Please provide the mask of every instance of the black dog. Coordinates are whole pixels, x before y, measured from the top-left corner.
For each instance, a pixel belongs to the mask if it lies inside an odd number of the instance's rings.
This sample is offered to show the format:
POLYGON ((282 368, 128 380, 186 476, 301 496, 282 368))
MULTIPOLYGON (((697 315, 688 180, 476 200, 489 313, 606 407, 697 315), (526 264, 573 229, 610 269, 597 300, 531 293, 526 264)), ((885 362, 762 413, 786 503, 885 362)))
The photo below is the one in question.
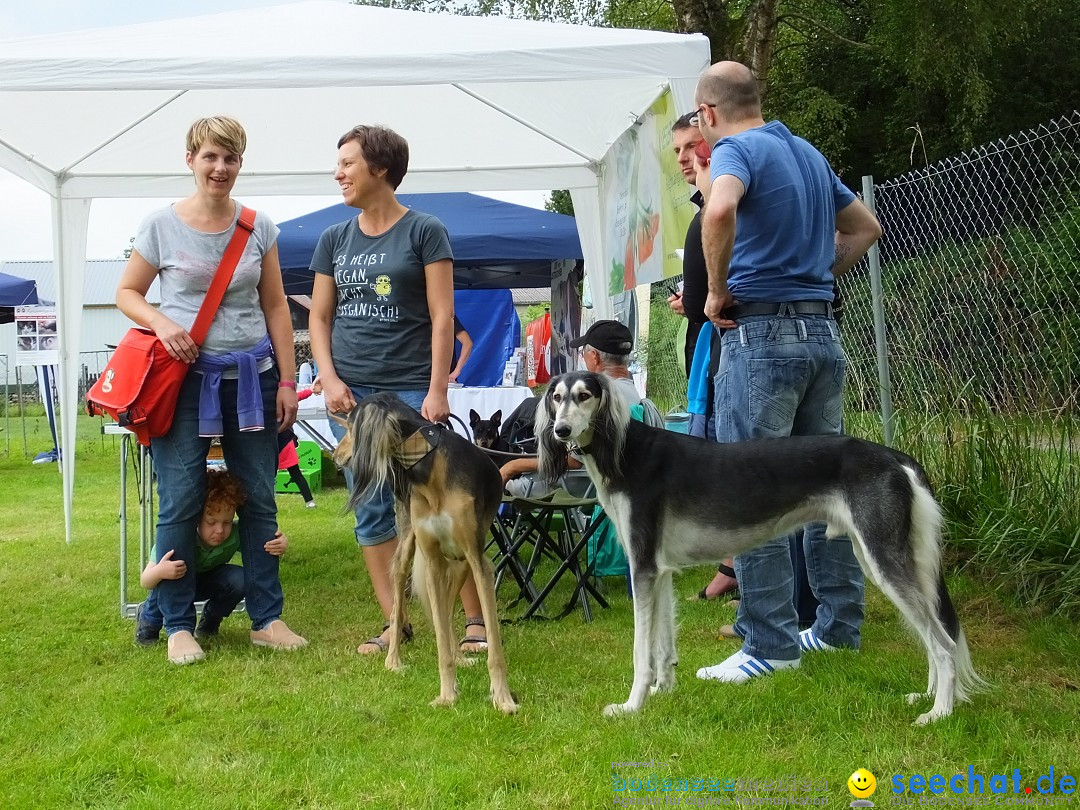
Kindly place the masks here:
POLYGON ((510 452, 510 444, 500 435, 500 431, 502 415, 501 410, 496 411, 489 419, 485 420, 474 410, 470 410, 470 427, 473 438, 473 443, 480 448, 502 452, 510 452))

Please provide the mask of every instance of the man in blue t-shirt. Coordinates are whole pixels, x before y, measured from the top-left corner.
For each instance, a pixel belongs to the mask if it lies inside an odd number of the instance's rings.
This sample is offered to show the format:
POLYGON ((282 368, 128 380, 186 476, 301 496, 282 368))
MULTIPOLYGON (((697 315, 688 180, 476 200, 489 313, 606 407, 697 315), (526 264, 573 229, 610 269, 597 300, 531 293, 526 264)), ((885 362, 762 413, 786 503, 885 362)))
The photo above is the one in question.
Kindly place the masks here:
MULTIPOLYGON (((764 122, 757 82, 750 70, 737 62, 720 62, 705 70, 697 86, 698 127, 712 149, 710 194, 702 216, 703 242, 709 282, 705 313, 722 332, 720 366, 715 381, 716 440, 730 442, 761 437, 836 434, 841 431, 845 358, 832 308, 834 278, 849 270, 881 235, 880 225, 867 208, 842 184, 820 152, 777 121, 764 122)), ((814 625, 800 633, 793 598, 793 576, 789 538, 779 538, 734 560, 741 597, 734 629, 744 640, 742 649, 721 663, 698 671, 698 678, 736 683, 799 665, 801 651, 857 648, 863 615, 863 578, 847 538, 825 540, 823 524, 810 524, 803 533, 809 579, 820 604, 814 625)))

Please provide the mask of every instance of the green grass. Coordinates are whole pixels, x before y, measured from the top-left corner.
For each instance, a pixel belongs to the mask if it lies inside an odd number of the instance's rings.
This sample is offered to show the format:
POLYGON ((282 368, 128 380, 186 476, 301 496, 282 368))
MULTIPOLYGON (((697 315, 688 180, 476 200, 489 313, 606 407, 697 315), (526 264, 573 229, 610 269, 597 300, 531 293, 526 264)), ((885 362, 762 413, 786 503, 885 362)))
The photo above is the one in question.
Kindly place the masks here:
MULTIPOLYGON (((979 669, 994 688, 930 728, 911 727, 919 708, 906 705, 901 695, 924 686, 925 657, 884 598, 871 593, 862 652, 807 657, 801 670, 739 687, 698 682, 694 670, 725 658, 735 646, 715 639, 716 628, 734 615, 725 605, 681 601, 710 577, 704 568, 679 577, 680 681, 674 693, 652 698, 641 715, 608 720, 599 714, 606 703, 625 700, 631 681, 632 609, 617 579, 607 583, 613 606, 585 625, 579 610, 563 621, 510 624, 504 627, 511 685, 522 707, 515 717, 499 716, 487 701, 487 673, 482 666, 459 671, 460 702, 448 710, 428 707, 438 690, 433 638, 426 620, 414 609, 417 639, 404 649, 405 673, 388 673, 378 659, 359 658, 354 647, 381 624, 360 555, 354 546, 340 486, 318 493, 319 509, 306 511, 299 496, 282 497, 280 520, 292 543, 282 565, 287 621, 312 641, 308 649, 287 655, 250 647, 244 616, 231 617, 203 663, 181 668, 167 664, 164 648, 138 649, 132 642, 133 622, 119 618, 116 441, 95 436, 93 422, 80 426, 74 544, 64 543, 60 480, 55 465, 31 465, 20 456, 0 460, 0 592, 5 610, 0 643, 0 808, 588 808, 613 807, 612 773, 612 763, 659 761, 663 767, 617 770, 621 777, 768 779, 790 775, 825 781, 828 807, 850 803, 844 781, 858 766, 870 769, 878 779, 877 805, 889 802, 888 783, 893 774, 1021 771, 1026 786, 1050 769, 1078 776, 1080 694, 1076 667, 1080 646, 1073 621, 1006 601, 964 572, 949 579, 979 669)), ((722 794, 740 800, 785 795, 758 790, 722 794)), ((505 616, 521 611, 506 607, 515 589, 507 583, 501 593, 505 616)))

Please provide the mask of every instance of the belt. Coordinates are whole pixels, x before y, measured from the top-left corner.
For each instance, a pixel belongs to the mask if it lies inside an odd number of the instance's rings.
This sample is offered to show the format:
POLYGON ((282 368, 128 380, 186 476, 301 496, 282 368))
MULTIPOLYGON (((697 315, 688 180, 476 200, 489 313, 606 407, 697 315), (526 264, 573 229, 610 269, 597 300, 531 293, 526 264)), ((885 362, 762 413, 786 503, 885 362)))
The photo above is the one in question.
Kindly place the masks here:
POLYGON ((810 315, 833 317, 833 302, 819 301, 762 302, 737 303, 723 310, 722 315, 733 320, 748 316, 771 315, 779 316, 810 315))

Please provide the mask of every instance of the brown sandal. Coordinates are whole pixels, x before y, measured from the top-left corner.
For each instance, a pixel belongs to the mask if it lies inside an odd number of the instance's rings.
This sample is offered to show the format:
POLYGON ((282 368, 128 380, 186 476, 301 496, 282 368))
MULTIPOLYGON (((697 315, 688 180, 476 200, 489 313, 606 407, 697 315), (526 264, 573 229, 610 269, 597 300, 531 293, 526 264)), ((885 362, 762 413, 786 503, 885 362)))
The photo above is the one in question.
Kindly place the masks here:
POLYGON ((483 617, 467 617, 465 622, 466 634, 459 643, 459 648, 463 654, 471 654, 480 653, 486 651, 488 647, 487 638, 483 636, 468 634, 467 628, 473 626, 486 627, 483 617), (471 645, 476 645, 475 649, 467 650, 463 649, 466 644, 471 645))
MULTIPOLYGON (((382 629, 380 634, 368 639, 360 644, 357 649, 357 653, 363 655, 385 654, 388 648, 388 642, 381 638, 381 633, 385 633, 390 627, 389 623, 383 625, 382 629), (377 647, 378 651, 363 652, 360 648, 366 645, 372 645, 377 647)), ((402 643, 407 643, 411 641, 413 637, 413 630, 410 624, 405 624, 402 628, 402 643)))

